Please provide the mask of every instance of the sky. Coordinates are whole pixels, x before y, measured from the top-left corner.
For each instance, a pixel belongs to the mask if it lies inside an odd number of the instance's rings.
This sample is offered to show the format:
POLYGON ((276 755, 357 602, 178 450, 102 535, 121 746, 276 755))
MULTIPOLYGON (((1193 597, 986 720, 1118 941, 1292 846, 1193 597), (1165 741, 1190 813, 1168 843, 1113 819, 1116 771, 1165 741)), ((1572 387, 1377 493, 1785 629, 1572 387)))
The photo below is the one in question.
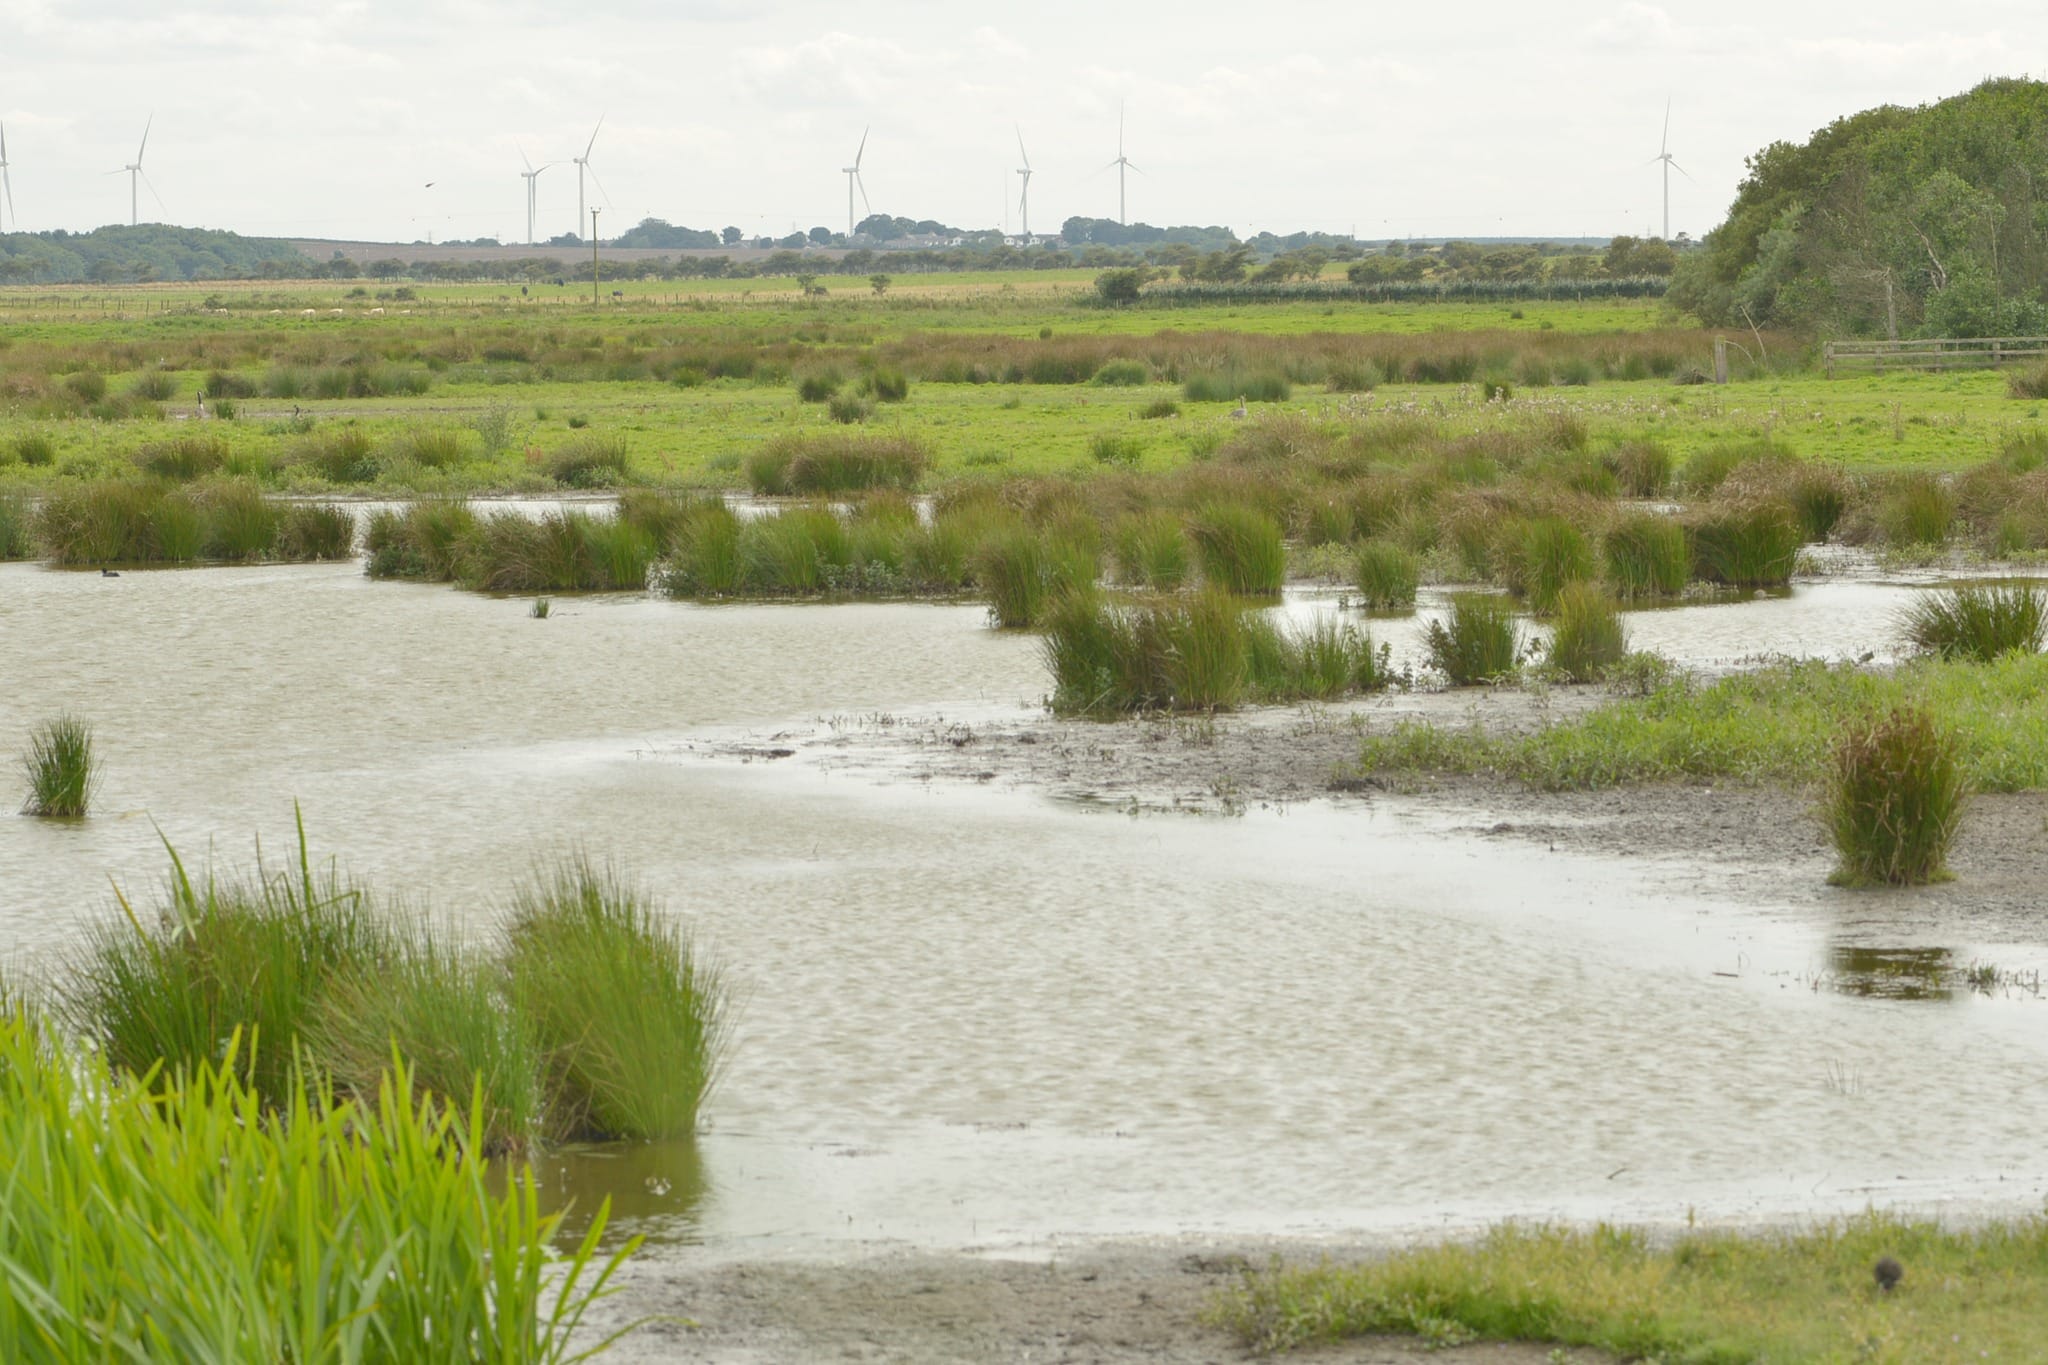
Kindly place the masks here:
MULTIPOLYGON (((1663 232, 1660 145, 1669 101, 1670 231, 1702 235, 1724 217, 1751 153, 1872 105, 1928 103, 1995 76, 2048 76, 2048 9, 2037 0, 1984 0, 1934 7, 1898 0, 1723 0, 1713 5, 1596 0, 1194 5, 1182 3, 742 3, 738 0, 336 0, 316 6, 265 0, 0 0, 0 112, 13 199, 8 230, 84 229, 129 219, 130 164, 147 127, 141 219, 269 236, 409 241, 488 237, 526 241, 524 164, 567 163, 597 134, 584 191, 607 236, 646 217, 755 235, 847 225, 847 168, 866 129, 861 182, 875 212, 1019 231, 1019 130, 1031 163, 1030 228, 1049 233, 1068 216, 1117 217, 1120 114, 1132 221, 1397 237, 1657 234, 1663 232)), ((539 239, 578 228, 578 167, 554 164, 537 181, 539 239)))

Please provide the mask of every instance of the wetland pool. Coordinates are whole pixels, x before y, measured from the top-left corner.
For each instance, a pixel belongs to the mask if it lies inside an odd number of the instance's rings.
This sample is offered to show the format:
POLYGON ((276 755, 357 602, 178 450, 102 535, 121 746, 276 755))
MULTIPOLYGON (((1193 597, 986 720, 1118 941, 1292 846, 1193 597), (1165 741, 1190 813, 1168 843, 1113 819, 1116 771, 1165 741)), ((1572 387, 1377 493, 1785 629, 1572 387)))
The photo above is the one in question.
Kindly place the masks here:
MULTIPOLYGON (((88 918, 112 913, 109 880, 147 894, 165 870, 158 829, 188 857, 240 865, 290 849, 296 799, 315 850, 412 905, 480 934, 536 860, 579 849, 613 859, 687 921, 739 996, 730 1061, 695 1145, 568 1151, 538 1163, 550 1188, 613 1193, 631 1229, 736 1256, 882 1242, 934 1247, 1026 1245, 1062 1237, 1195 1234, 1318 1235, 1471 1226, 1504 1217, 1763 1220, 1889 1204, 2037 1211, 2048 1184, 2048 1003, 2024 993, 1811 987, 1822 976, 1923 979, 1942 962, 2028 972, 2048 964, 2048 932, 1982 941, 1962 922, 1902 944, 1817 902, 1761 897, 1737 875, 1657 856, 1607 858, 1476 836, 1470 820, 1392 797, 1210 815, 1120 814, 998 784, 890 782, 772 753, 785 726, 916 711, 1029 716, 1048 688, 1035 638, 989 631, 979 606, 694 606, 629 595, 559 599, 549 620, 530 619, 526 601, 367 580, 349 565, 89 574, 0 565, 0 730, 15 748, 33 723, 67 709, 93 722, 107 773, 96 815, 78 824, 0 818, 0 958, 55 971, 88 918), (705 734, 758 736, 759 761, 704 757, 688 743, 705 734)), ((1778 598, 1630 615, 1638 643, 1708 667, 1766 651, 1856 658, 1882 639, 1911 586, 1829 581, 1778 598)), ((1330 596, 1303 594, 1289 612, 1334 610, 1330 596)))

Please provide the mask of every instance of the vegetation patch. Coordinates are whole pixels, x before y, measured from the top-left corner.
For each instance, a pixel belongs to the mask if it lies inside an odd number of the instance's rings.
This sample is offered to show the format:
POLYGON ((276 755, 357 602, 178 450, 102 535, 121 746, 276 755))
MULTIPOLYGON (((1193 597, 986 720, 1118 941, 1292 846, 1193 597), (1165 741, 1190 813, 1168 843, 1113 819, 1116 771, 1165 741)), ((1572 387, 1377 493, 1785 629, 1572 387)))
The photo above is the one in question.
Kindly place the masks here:
POLYGON ((88 813, 99 779, 90 724, 77 716, 61 715, 34 728, 21 761, 28 791, 22 810, 25 815, 55 818, 80 818, 88 813))
POLYGON ((1498 1227, 1476 1244, 1426 1247, 1355 1267, 1275 1268, 1248 1274, 1241 1288, 1222 1297, 1210 1315, 1254 1350, 1271 1351, 1374 1333, 1404 1333, 1447 1345, 1478 1340, 1519 1340, 1607 1350, 1624 1359, 1712 1362, 1878 1360, 2023 1359, 2037 1348, 2039 1299, 2048 1288, 2048 1221, 2035 1217, 1961 1232, 1880 1213, 1789 1234, 1690 1233, 1665 1246, 1637 1232, 1604 1225, 1586 1230, 1514 1224, 1498 1227), (1887 1259, 1902 1271, 1895 1288, 1884 1289, 1873 1271, 1887 1259))

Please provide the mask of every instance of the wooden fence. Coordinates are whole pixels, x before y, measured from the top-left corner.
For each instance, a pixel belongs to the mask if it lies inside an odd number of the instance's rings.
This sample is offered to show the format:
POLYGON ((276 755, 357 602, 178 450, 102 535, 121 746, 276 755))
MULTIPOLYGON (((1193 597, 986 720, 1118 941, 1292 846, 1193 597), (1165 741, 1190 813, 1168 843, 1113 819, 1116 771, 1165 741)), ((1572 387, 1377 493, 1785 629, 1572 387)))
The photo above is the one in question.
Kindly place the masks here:
POLYGON ((1871 370, 1880 374, 1889 369, 1915 369, 1928 370, 1993 367, 2019 361, 2048 359, 2048 337, 1998 338, 1922 339, 1898 341, 1831 341, 1824 344, 1824 362, 1827 378, 1833 378, 1838 367, 1871 370))

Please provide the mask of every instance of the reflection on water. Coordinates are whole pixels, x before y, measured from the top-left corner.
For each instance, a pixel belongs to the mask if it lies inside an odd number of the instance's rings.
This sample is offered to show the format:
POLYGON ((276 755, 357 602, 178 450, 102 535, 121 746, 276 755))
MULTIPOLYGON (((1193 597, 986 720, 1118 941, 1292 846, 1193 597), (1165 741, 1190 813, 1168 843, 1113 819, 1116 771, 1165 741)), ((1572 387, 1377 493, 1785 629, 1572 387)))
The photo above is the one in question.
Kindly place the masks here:
POLYGON ((687 1244, 701 1240, 700 1211, 710 1187, 701 1154, 694 1140, 550 1146, 532 1165, 543 1214, 563 1214, 556 1241, 565 1248, 577 1244, 587 1234, 595 1213, 609 1199, 609 1217, 599 1245, 610 1248, 637 1234, 650 1244, 687 1244))
POLYGON ((1835 944, 1829 953, 1830 986, 1841 994, 1870 998, 1925 1001, 1950 1001, 1953 997, 1954 951, 1946 948, 1881 948, 1835 944))

